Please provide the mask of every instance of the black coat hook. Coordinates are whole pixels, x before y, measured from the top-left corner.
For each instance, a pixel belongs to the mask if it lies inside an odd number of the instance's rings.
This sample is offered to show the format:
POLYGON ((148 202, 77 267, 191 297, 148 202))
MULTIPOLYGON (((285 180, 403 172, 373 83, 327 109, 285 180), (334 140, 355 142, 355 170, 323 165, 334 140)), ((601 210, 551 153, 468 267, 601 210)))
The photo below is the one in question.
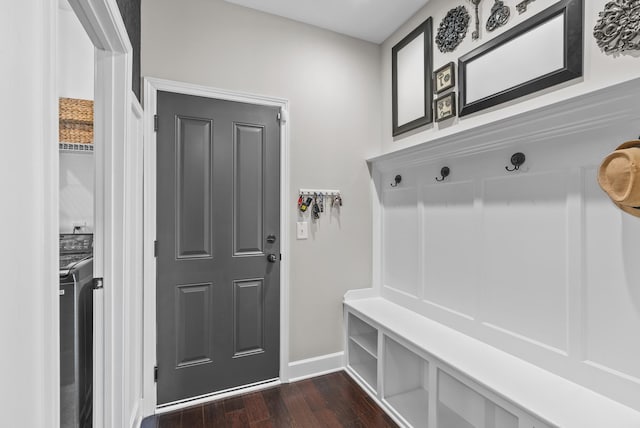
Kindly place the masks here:
POLYGON ((391 183, 390 186, 393 187, 397 187, 398 185, 402 180, 401 174, 400 176, 399 174, 394 177, 394 182, 396 183, 391 183))
POLYGON ((440 172, 441 176, 440 178, 436 177, 436 181, 444 181, 444 180, 450 173, 450 168, 446 166, 442 167, 440 172))
POLYGON ((519 170, 520 166, 525 162, 526 158, 524 154, 520 152, 519 152, 512 155, 510 161, 510 162, 515 167, 510 169, 508 166, 504 166, 507 171, 514 171, 519 170))

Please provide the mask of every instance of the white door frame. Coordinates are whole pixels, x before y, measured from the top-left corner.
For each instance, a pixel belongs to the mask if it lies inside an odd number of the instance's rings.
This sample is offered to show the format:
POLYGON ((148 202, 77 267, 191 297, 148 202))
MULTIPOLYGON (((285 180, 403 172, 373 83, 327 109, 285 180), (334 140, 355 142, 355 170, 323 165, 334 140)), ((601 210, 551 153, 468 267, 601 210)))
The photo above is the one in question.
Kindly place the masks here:
MULTIPOLYGON (((173 81, 154 78, 144 78, 144 113, 145 117, 144 160, 144 229, 144 363, 143 367, 144 399, 144 416, 152 415, 157 412, 157 386, 154 380, 154 368, 156 364, 156 261, 154 254, 154 242, 156 238, 156 134, 154 130, 154 116, 157 111, 157 91, 163 91, 254 104, 280 107, 282 116, 280 137, 281 159, 280 188, 280 232, 282 261, 280 267, 280 382, 289 382, 289 251, 290 185, 288 100, 280 98, 243 93, 173 81)), ((187 401, 183 403, 164 408, 172 410, 192 405, 196 401, 187 401)), ((207 396, 198 398, 197 402, 205 402, 222 395, 212 394, 207 396)), ((248 390, 241 388, 241 393, 248 390)))
MULTIPOLYGON (((129 422, 124 414, 123 394, 125 369, 123 334, 123 290, 126 282, 123 256, 125 244, 125 168, 127 140, 128 118, 133 100, 131 88, 132 48, 116 0, 68 0, 71 6, 95 47, 95 75, 94 132, 96 143, 94 152, 96 175, 94 202, 95 215, 94 266, 94 277, 104 277, 104 289, 94 291, 94 376, 93 395, 94 407, 93 424, 94 428, 125 426, 129 422)), ((50 179, 57 184, 58 170, 50 179)))

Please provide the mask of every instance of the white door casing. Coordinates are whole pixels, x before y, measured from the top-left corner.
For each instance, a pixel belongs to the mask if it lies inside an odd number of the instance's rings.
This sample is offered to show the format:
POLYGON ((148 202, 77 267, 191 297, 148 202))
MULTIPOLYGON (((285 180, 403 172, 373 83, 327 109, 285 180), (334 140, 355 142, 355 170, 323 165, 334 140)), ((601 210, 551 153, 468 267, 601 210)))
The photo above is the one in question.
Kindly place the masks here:
POLYGON ((139 144, 140 133, 128 132, 136 127, 135 123, 141 121, 140 107, 131 90, 132 47, 115 0, 70 0, 69 2, 96 49, 95 64, 95 160, 95 208, 94 277, 104 277, 104 289, 94 291, 94 427, 136 427, 141 421, 141 397, 123 393, 129 386, 127 378, 142 379, 129 355, 137 353, 130 345, 129 337, 135 329, 131 324, 130 312, 142 310, 125 304, 135 292, 136 269, 142 269, 131 264, 134 257, 125 257, 126 250, 138 248, 135 234, 124 233, 136 227, 135 218, 142 218, 141 207, 127 207, 127 189, 139 188, 142 178, 139 166, 137 176, 126 171, 136 171, 136 167, 131 168, 131 161, 141 165, 142 158, 130 159, 131 147, 139 144))

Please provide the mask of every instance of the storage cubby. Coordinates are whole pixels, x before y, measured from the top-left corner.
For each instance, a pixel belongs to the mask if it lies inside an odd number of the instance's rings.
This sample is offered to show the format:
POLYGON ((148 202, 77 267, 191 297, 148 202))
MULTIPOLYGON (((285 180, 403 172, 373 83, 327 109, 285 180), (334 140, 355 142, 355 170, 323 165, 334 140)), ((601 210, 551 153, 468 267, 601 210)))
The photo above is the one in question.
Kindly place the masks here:
POLYGON ((442 371, 438 371, 437 428, 519 428, 519 418, 455 378, 442 371))
POLYGON ((520 359, 452 329, 384 298, 369 295, 369 291, 353 291, 345 299, 344 310, 347 372, 388 414, 402 428, 540 428, 637 427, 640 420, 640 413, 520 359), (549 400, 550 392, 557 400, 549 400), (581 401, 573 400, 578 395, 581 401))
POLYGON ((376 329, 352 314, 349 314, 348 323, 348 360, 349 365, 373 391, 377 391, 377 366, 378 360, 377 356, 378 338, 378 333, 376 329))
POLYGON ((385 336, 384 345, 384 400, 404 419, 413 427, 428 427, 428 402, 429 367, 428 362, 412 351, 390 338, 385 336))

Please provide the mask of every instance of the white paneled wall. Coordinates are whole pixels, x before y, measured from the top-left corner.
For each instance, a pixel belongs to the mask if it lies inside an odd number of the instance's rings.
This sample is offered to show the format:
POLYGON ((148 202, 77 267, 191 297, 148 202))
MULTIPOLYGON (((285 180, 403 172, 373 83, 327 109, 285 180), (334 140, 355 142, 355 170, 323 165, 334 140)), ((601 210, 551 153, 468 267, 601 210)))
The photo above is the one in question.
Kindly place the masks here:
POLYGON ((385 259, 389 261, 385 266, 384 273, 385 285, 414 298, 419 296, 418 264, 419 264, 417 248, 419 244, 419 236, 417 232, 419 225, 416 193, 413 188, 406 188, 402 187, 385 193, 384 198, 385 206, 390 208, 385 211, 384 237, 385 245, 385 259))
MULTIPOLYGON (((385 298, 640 410, 640 340, 640 219, 619 211, 599 188, 596 179, 597 167, 604 156, 624 141, 637 138, 640 128, 639 102, 623 94, 627 90, 639 91, 637 82, 611 91, 595 93, 594 98, 564 102, 564 110, 549 111, 548 128, 535 128, 526 114, 507 123, 493 125, 492 131, 482 130, 371 160, 380 204, 376 243, 382 266, 378 292, 385 298), (527 159, 519 171, 505 171, 512 153, 525 152, 527 159), (597 124, 608 104, 619 110, 618 118, 597 124), (592 116, 575 115, 570 107, 593 103, 592 116), (443 166, 451 168, 451 175, 440 183, 435 180, 443 166), (403 175, 398 187, 389 186, 396 174, 403 175), (625 99, 626 106, 616 105, 615 96, 625 99)), ((542 118, 545 111, 538 111, 536 120, 542 118)))
MULTIPOLYGON (((580 328, 584 332, 582 353, 585 363, 618 376, 628 377, 638 384, 640 377, 640 341, 631 339, 638 334, 640 323, 640 241, 640 221, 630 216, 622 216, 612 209, 609 201, 602 197, 602 192, 594 180, 585 179, 584 188, 585 209, 584 222, 584 287, 583 318, 580 328), (610 227, 601 227, 604 223, 610 227)), ((593 176, 595 171, 587 169, 585 177, 593 176)))

